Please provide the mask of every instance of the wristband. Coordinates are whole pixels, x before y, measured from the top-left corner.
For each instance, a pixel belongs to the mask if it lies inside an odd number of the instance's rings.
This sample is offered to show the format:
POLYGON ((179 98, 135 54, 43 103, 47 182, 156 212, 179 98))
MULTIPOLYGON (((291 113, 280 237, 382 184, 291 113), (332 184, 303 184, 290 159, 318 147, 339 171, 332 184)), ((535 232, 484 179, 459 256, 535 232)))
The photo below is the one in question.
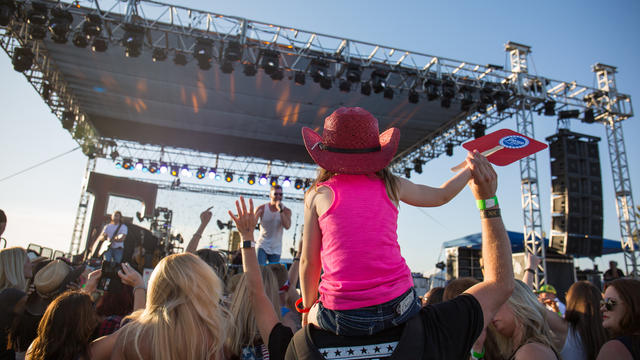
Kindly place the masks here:
POLYGON ((528 268, 524 270, 526 271, 524 272, 530 272, 534 274, 535 274, 535 270, 533 269, 528 268))
POLYGON ((498 201, 497 196, 493 196, 492 198, 483 200, 476 200, 476 204, 478 209, 481 210, 485 210, 492 207, 500 205, 498 203, 498 201))
POLYGON ((143 286, 137 286, 133 288, 133 290, 134 294, 137 289, 141 289, 145 291, 146 293, 146 288, 143 286))
POLYGON ((492 218, 496 218, 501 216, 501 212, 499 208, 496 208, 492 209, 480 210, 481 218, 483 219, 492 218))
POLYGON ((481 353, 476 352, 472 349, 471 348, 470 354, 472 358, 473 359, 480 360, 478 359, 483 359, 485 354, 485 350, 483 346, 481 353))
POLYGON ((250 240, 245 240, 244 242, 243 240, 242 248, 251 248, 255 247, 255 242, 250 240))
MULTIPOLYGON (((303 299, 301 298, 300 298, 296 301, 295 306, 296 310, 300 313, 308 313, 313 305, 312 306, 308 308, 304 308, 302 303, 303 299)), ((314 303, 314 305, 320 301, 318 300, 317 299, 314 303)))

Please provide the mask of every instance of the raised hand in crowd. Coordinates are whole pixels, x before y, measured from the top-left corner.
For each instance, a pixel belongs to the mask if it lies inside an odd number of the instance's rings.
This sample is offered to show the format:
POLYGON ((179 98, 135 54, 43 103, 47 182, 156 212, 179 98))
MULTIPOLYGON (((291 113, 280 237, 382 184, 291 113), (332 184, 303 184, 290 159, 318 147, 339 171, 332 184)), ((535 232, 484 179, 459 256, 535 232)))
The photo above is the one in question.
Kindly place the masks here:
POLYGON ((195 253, 199 242, 202 236, 204 230, 207 226, 212 218, 212 214, 211 209, 214 207, 212 206, 201 212, 200 217, 201 223, 189 242, 185 250, 187 252, 195 253))

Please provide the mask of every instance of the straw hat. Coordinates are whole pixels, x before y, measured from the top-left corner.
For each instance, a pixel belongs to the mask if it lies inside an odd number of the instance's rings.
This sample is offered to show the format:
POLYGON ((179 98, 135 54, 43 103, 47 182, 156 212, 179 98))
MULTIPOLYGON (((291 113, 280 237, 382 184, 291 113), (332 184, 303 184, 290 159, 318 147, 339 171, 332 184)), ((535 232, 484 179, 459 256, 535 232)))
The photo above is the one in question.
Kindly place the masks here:
POLYGON ((306 149, 317 164, 321 167, 331 172, 349 174, 367 174, 381 170, 389 164, 397 150, 400 134, 399 128, 391 128, 380 134, 377 119, 369 112, 359 107, 341 107, 325 119, 322 136, 306 126, 301 130, 306 149))
POLYGON ((84 265, 74 268, 63 261, 59 260, 54 260, 41 269, 34 277, 33 281, 36 291, 41 297, 46 298, 50 297, 64 290, 67 285, 77 279, 84 270, 84 265))

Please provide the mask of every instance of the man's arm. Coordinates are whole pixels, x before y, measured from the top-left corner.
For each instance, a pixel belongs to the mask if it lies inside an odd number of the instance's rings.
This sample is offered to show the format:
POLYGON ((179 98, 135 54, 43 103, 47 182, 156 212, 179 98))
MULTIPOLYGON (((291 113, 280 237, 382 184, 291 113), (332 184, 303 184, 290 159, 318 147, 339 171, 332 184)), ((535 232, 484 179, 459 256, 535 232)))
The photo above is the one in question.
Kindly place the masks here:
MULTIPOLYGON (((465 292, 474 296, 481 306, 483 313, 485 327, 491 322, 495 314, 508 299, 513 291, 515 285, 512 266, 511 245, 503 223, 500 216, 486 217, 490 213, 485 211, 485 217, 481 218, 482 230, 482 249, 484 268, 484 281, 472 287, 465 292)), ((468 155, 466 161, 472 176, 469 186, 476 200, 488 199, 495 196, 497 187, 497 175, 487 159, 478 152, 474 151, 468 155)), ((499 211, 496 205, 495 210, 499 211)))
POLYGON ((204 230, 212 218, 212 214, 211 210, 213 206, 203 211, 200 215, 201 223, 189 242, 185 250, 185 252, 195 253, 196 250, 204 230))

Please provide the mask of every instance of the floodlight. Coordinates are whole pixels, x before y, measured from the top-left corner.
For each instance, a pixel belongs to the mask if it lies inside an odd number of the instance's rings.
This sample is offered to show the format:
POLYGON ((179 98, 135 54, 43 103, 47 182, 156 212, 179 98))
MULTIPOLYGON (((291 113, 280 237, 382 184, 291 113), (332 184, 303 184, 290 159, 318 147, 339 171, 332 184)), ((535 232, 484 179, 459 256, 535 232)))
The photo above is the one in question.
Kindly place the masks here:
POLYGON ((88 14, 85 18, 83 25, 83 31, 87 37, 95 37, 100 35, 102 31, 102 20, 99 15, 95 14, 88 14))
POLYGON ((257 72, 256 66, 255 65, 250 63, 247 63, 244 65, 243 72, 246 76, 255 76, 257 72))
POLYGON ((371 75, 371 83, 374 93, 378 93, 383 92, 387 85, 386 79, 388 75, 389 74, 381 70, 375 70, 371 75))
POLYGON ((123 159, 122 168, 126 170, 132 170, 134 167, 132 160, 127 158, 128 159, 123 159))
POLYGON ((445 147, 446 155, 449 156, 453 156, 453 150, 454 146, 453 143, 447 143, 446 145, 445 143, 445 147))
POLYGON ((278 81, 283 79, 284 77, 283 70, 278 68, 279 69, 274 70, 270 75, 273 81, 274 80, 278 81))
POLYGON ((310 69, 310 75, 315 83, 320 83, 323 79, 328 77, 328 68, 329 66, 327 62, 317 59, 311 60, 310 69))
POLYGON ((168 167, 166 163, 163 162, 161 163, 160 164, 159 170, 161 174, 164 174, 168 172, 168 167))
POLYGON ((282 183, 282 186, 285 187, 285 188, 290 186, 291 185, 291 181, 289 177, 285 177, 285 178, 282 183))
POLYGON ((15 1, 11 0, 1 0, 0 3, 0 26, 7 26, 16 9, 15 1))
POLYGON ((139 159, 137 163, 135 165, 135 169, 138 170, 142 170, 144 165, 144 163, 142 159, 139 159))
POLYGON ((270 75, 276 71, 279 67, 279 55, 277 52, 270 50, 263 50, 261 56, 261 66, 264 70, 266 74, 270 75))
POLYGON ((474 97, 473 95, 474 89, 470 87, 464 86, 461 90, 461 111, 469 111, 474 103, 474 97))
POLYGON ((408 98, 408 102, 411 103, 415 104, 419 102, 419 93, 414 89, 410 89, 409 91, 408 98))
POLYGON ((595 121, 594 109, 593 108, 589 108, 584 110, 584 117, 582 121, 582 122, 587 123, 594 123, 595 121))
POLYGON ((136 57, 140 56, 144 42, 144 28, 141 26, 133 24, 125 24, 124 26, 125 32, 121 40, 122 44, 125 48, 125 57, 136 57))
POLYGON ((228 61, 224 61, 220 66, 220 69, 223 73, 228 74, 232 73, 233 71, 233 65, 232 63, 228 61))
POLYGON ((329 77, 323 77, 320 81, 320 87, 326 90, 331 89, 333 83, 331 78, 329 77))
POLYGON ((19 72, 23 72, 31 68, 32 64, 33 66, 34 55, 31 49, 26 47, 15 47, 12 59, 12 63, 14 70, 19 72))
POLYGON ((383 97, 387 99, 393 99, 394 94, 394 90, 392 88, 388 88, 388 87, 384 89, 383 97))
POLYGON ((271 186, 275 186, 278 185, 278 177, 276 176, 272 176, 270 180, 270 184, 271 186))
POLYGON ((187 59, 183 52, 176 51, 173 61, 174 61, 174 64, 181 66, 185 66, 187 63, 187 59))
POLYGON ((229 182, 233 181, 233 174, 232 172, 229 172, 225 173, 225 181, 229 183, 229 182))
POLYGON ((210 168, 208 174, 209 178, 213 180, 217 179, 216 178, 217 173, 217 169, 215 168, 210 168))
POLYGON ((442 97, 449 99, 453 98, 455 95, 455 83, 453 80, 449 79, 445 79, 442 83, 442 97))
POLYGON ((183 176, 190 176, 191 174, 187 165, 183 165, 180 170, 180 175, 183 176))
POLYGON ((62 125, 65 130, 71 130, 73 127, 75 119, 74 113, 70 111, 64 111, 62 115, 62 125))
POLYGON ((154 174, 158 172, 158 167, 157 163, 153 162, 150 162, 148 166, 148 171, 153 174, 154 174))
POLYGON ((428 79, 424 82, 423 86, 427 95, 427 99, 428 101, 432 101, 436 99, 440 96, 440 89, 441 81, 437 79, 428 79))
POLYGON ((347 80, 341 79, 339 85, 339 87, 340 91, 344 92, 348 92, 350 91, 351 83, 347 80))
POLYGON ((179 175, 180 170, 178 166, 171 166, 170 173, 172 176, 176 177, 180 176, 179 175))
POLYGON ((158 62, 165 61, 167 58, 167 50, 163 48, 154 48, 152 52, 152 61, 154 62, 158 62))
POLYGON ((83 48, 87 47, 88 43, 89 43, 87 37, 84 33, 80 32, 76 32, 73 36, 72 42, 75 46, 79 48, 83 48))
POLYGON ((242 58, 242 46, 239 42, 235 41, 230 41, 226 46, 224 50, 224 58, 227 62, 231 62, 238 61, 242 58))
POLYGON ((107 41, 104 39, 100 38, 96 38, 93 40, 92 47, 92 51, 97 52, 104 52, 107 50, 108 46, 107 41))
POLYGON ((202 179, 205 178, 207 171, 207 169, 203 167, 201 167, 197 170, 196 175, 196 176, 198 179, 202 179))
POLYGON ((303 180, 299 178, 297 179, 296 179, 294 184, 294 188, 299 190, 302 189, 303 185, 303 180))
POLYGON ((347 70, 346 77, 349 82, 354 83, 360 82, 361 78, 361 73, 362 71, 360 66, 356 64, 349 64, 347 68, 347 70))
POLYGON ((304 72, 300 71, 296 71, 296 72, 294 75, 294 82, 299 85, 304 85, 305 83, 306 77, 304 72))
POLYGON ((193 54, 194 58, 198 61, 198 65, 200 69, 205 70, 209 70, 211 67, 212 58, 213 54, 213 40, 206 38, 198 38, 194 46, 193 54))
POLYGON ((547 116, 554 116, 555 114, 555 110, 556 102, 552 100, 546 100, 544 103, 544 115, 547 116))
POLYGON ((41 3, 31 2, 31 8, 27 12, 26 18, 29 25, 28 29, 29 35, 32 40, 41 40, 45 38, 46 34, 46 26, 48 19, 48 14, 47 16, 48 9, 45 4, 41 3))
POLYGON ((259 179, 259 184, 262 185, 266 185, 268 181, 266 174, 262 174, 259 179))
POLYGON ((250 174, 248 177, 247 182, 250 185, 254 185, 256 181, 255 176, 254 174, 250 174))
POLYGON ((239 184, 244 184, 245 180, 243 176, 240 176, 237 181, 238 181, 239 184))
POLYGON ((70 12, 59 8, 55 8, 51 10, 51 17, 52 17, 49 21, 49 29, 52 35, 51 39, 56 43, 63 44, 67 42, 67 36, 71 25, 73 21, 73 17, 70 12))
POLYGON ((360 91, 362 95, 369 96, 371 93, 371 85, 369 82, 365 82, 361 84, 360 91))

